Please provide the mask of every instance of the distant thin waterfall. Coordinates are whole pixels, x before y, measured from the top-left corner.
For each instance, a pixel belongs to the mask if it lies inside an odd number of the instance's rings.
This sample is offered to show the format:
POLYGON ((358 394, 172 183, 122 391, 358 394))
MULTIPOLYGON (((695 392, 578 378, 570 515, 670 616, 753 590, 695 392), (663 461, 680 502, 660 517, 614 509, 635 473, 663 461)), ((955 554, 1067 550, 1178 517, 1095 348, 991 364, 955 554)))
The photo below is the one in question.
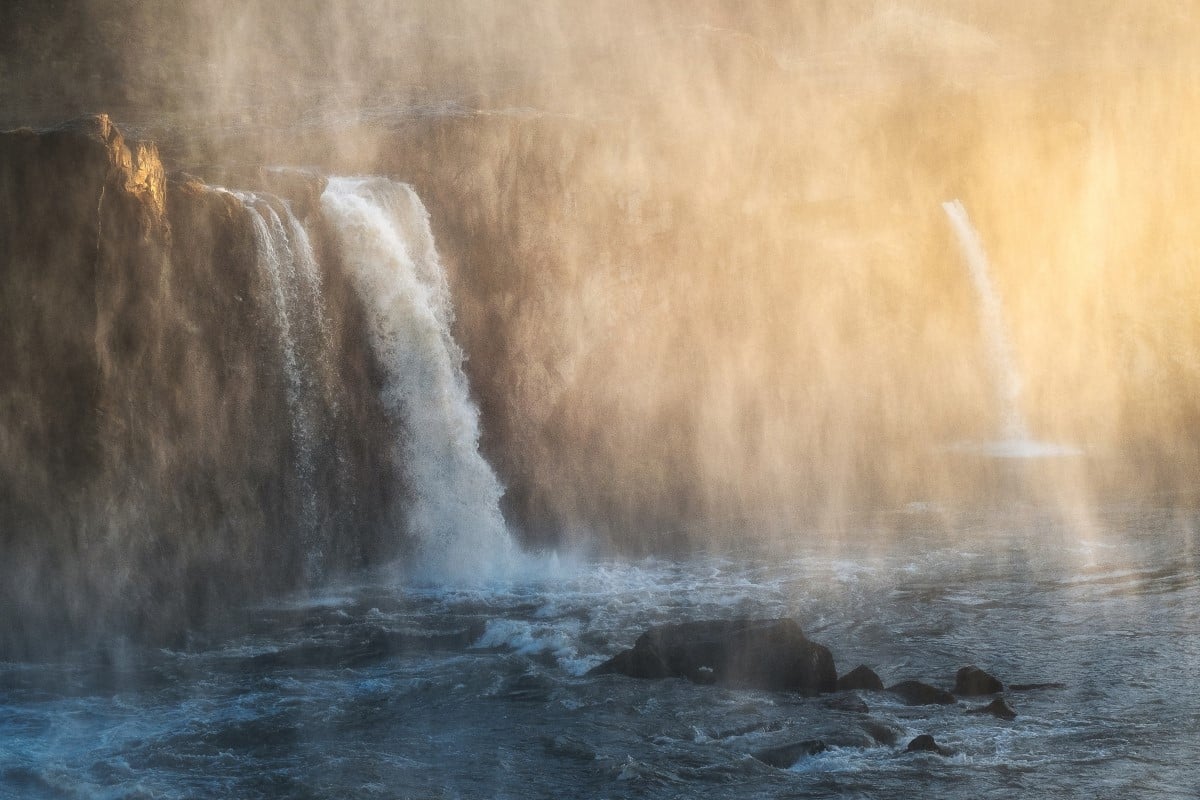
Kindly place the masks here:
POLYGON ((1021 409, 1022 382, 1013 358, 1000 299, 991 281, 989 262, 978 235, 971 224, 964 205, 958 200, 944 202, 942 206, 955 232, 970 272, 979 301, 982 327, 996 384, 1002 416, 1002 438, 1009 440, 1025 440, 1029 438, 1028 428, 1021 409))
POLYGON ((245 205, 254 230, 258 259, 266 279, 279 336, 292 438, 296 459, 294 467, 300 489, 301 521, 307 575, 312 580, 322 574, 324 557, 319 534, 320 525, 316 503, 316 437, 319 411, 317 405, 322 387, 318 372, 328 341, 328 328, 324 313, 318 265, 306 232, 287 204, 278 198, 250 193, 236 193, 245 205))
POLYGON ((331 178, 322 197, 322 207, 367 311, 373 346, 387 374, 383 402, 402 432, 394 445, 394 457, 409 483, 408 532, 419 548, 420 567, 432 578, 468 579, 505 572, 517 554, 500 512, 501 484, 479 451, 479 411, 471 399, 462 365, 463 353, 450 334, 453 315, 450 295, 431 231, 427 212, 411 187, 381 178, 331 178))

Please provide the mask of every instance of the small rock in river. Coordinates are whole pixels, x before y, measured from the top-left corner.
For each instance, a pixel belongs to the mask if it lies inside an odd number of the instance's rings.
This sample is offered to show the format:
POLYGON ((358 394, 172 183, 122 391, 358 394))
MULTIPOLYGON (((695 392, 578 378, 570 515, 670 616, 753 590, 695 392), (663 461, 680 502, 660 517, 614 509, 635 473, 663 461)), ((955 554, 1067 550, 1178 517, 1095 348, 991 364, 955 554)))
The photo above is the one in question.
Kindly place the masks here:
POLYGON ((923 734, 917 736, 909 742, 906 748, 906 752, 932 752, 942 756, 950 756, 954 754, 954 751, 938 744, 932 736, 927 734, 923 734))
POLYGON ((805 740, 802 741, 758 751, 753 754, 754 758, 773 767, 784 769, 790 768, 802 758, 820 753, 826 750, 825 742, 818 740, 805 740))
POLYGON ((889 687, 886 691, 900 696, 907 705, 921 705, 938 704, 947 705, 956 703, 954 696, 948 692, 916 680, 907 680, 889 687))
POLYGON ((983 670, 972 665, 960 668, 957 672, 953 691, 955 695, 973 696, 995 694, 1003 690, 1003 683, 993 676, 983 670))
POLYGON ((837 679, 837 690, 883 690, 884 686, 878 675, 871 669, 864 665, 860 665, 837 679))
POLYGON ((858 713, 865 713, 869 712, 869 707, 865 701, 858 695, 854 693, 836 695, 824 701, 824 705, 829 708, 836 710, 858 713))
POLYGON ((878 744, 890 746, 894 746, 903 733, 903 729, 895 724, 873 719, 863 720, 861 724, 864 731, 878 744))
POLYGON ((990 715, 1000 719, 1009 720, 1013 720, 1017 715, 1014 709, 1002 698, 995 698, 992 702, 985 706, 968 710, 967 714, 990 715))

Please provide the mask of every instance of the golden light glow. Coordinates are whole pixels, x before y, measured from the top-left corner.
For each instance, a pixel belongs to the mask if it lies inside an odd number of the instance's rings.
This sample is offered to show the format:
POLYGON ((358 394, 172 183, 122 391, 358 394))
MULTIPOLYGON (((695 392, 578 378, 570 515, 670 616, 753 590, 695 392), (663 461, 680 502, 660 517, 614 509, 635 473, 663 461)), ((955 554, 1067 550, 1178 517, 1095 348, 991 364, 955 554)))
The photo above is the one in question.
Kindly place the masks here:
POLYGON ((182 123, 209 136, 199 150, 177 149, 180 162, 230 159, 319 162, 333 171, 384 172, 414 183, 433 211, 441 245, 455 269, 460 331, 489 430, 487 446, 525 515, 565 525, 788 531, 811 524, 833 531, 847 510, 891 514, 917 503, 1002 502, 1014 485, 1073 508, 1117 491, 1140 499, 1188 489, 1200 468, 1200 228, 1194 219, 1200 207, 1200 21, 1191 5, 1171 2, 836 2, 386 3, 196 4, 178 14, 176 51, 134 34, 127 58, 185 80, 168 88, 131 66, 146 97, 162 94, 160 126, 206 109, 182 123), (970 280, 939 204, 962 199, 988 250, 1023 386, 1022 405, 1034 436, 1083 448, 1078 460, 1020 466, 965 454, 952 445, 995 437, 1000 416, 970 280), (160 64, 182 58, 191 71, 160 64))

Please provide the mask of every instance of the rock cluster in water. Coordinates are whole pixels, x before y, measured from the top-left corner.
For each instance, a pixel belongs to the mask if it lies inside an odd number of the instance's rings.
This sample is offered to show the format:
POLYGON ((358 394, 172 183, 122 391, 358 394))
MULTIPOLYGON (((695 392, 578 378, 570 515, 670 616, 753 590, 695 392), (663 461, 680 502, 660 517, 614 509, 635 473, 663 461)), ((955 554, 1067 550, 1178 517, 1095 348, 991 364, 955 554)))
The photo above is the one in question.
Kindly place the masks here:
MULTIPOLYGON (((886 691, 909 705, 955 705, 956 695, 972 697, 1000 694, 1006 688, 998 678, 973 665, 958 669, 953 692, 916 680, 905 680, 886 687, 871 667, 860 665, 838 678, 829 649, 806 638, 797 623, 788 619, 739 619, 700 621, 651 627, 636 640, 635 645, 591 670, 588 675, 619 675, 652 679, 679 677, 701 684, 795 692, 807 695, 839 692, 824 704, 833 711, 866 714, 870 709, 857 691, 886 691)), ((805 739, 755 751, 753 757, 773 767, 788 768, 803 758, 824 752, 828 742, 817 739, 805 739)), ((903 731, 878 720, 867 719, 861 723, 866 742, 894 747, 903 731)), ((968 714, 986 715, 1010 722, 1018 715, 1003 697, 995 697, 988 705, 966 710, 968 714)), ((920 734, 907 743, 906 752, 926 752, 949 757, 955 751, 938 743, 931 734, 920 734)), ((1061 684, 1032 684, 1011 687, 1015 690, 1022 688, 1044 688, 1061 684)))

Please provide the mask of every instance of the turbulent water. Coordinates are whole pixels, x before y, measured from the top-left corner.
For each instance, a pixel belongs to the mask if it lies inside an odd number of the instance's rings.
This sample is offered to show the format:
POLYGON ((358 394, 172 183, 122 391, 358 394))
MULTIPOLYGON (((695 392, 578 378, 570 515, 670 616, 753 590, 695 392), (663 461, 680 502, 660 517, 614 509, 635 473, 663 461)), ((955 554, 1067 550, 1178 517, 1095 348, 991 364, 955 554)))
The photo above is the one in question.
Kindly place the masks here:
POLYGON ((1052 521, 979 521, 953 542, 911 520, 911 542, 900 549, 862 546, 799 550, 784 558, 762 554, 637 562, 544 560, 523 578, 458 590, 405 586, 383 577, 256 609, 242 635, 173 650, 130 649, 103 664, 3 664, 0 672, 0 795, 16 797, 900 797, 919 789, 933 797, 1184 797, 1200 783, 1200 708, 1190 667, 1200 659, 1200 593, 1196 522, 1174 514, 1111 511, 1096 522, 1112 534, 1084 539, 1052 521), (838 710, 821 698, 584 674, 653 623, 744 616, 794 616, 812 638, 831 647, 840 672, 866 662, 890 682, 914 677, 949 687, 957 666, 978 663, 1011 684, 1060 682, 1060 687, 1006 693, 1018 716, 1011 722, 964 713, 985 701, 961 700, 954 706, 908 707, 886 693, 860 692, 870 711, 838 710), (831 746, 784 771, 752 758, 758 749, 814 737, 831 746), (958 752, 950 757, 903 752, 907 740, 924 732, 958 752), (896 733, 896 745, 877 744, 866 733, 872 722, 896 733))

